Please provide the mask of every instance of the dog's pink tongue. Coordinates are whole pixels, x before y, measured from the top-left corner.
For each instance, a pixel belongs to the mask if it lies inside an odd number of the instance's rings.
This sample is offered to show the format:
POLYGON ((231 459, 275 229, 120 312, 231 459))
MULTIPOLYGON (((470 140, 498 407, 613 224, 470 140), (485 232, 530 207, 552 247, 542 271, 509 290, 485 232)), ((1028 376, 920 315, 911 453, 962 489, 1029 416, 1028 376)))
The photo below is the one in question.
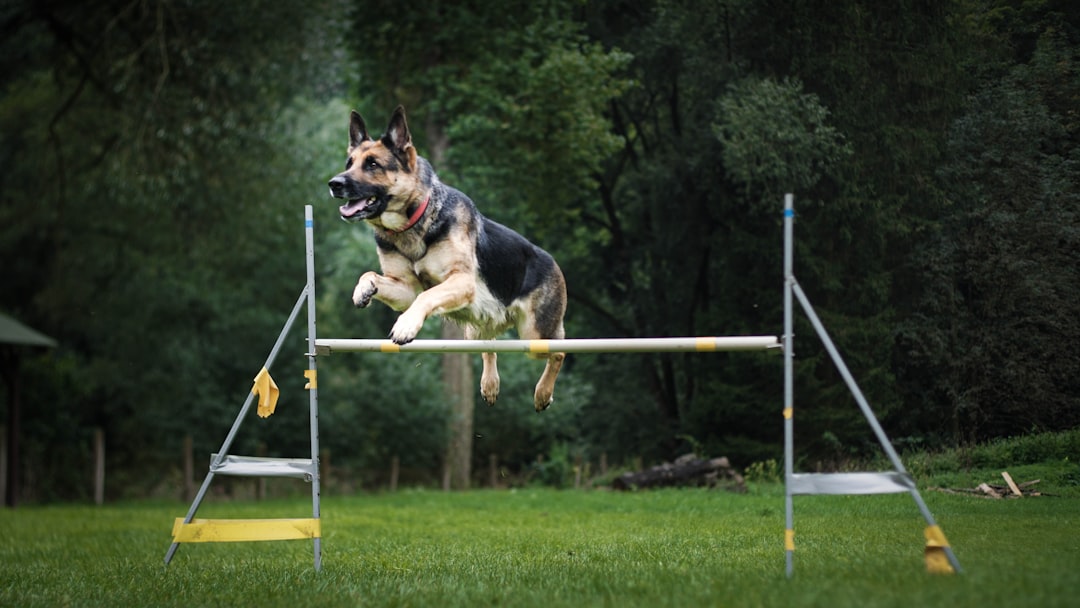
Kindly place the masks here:
POLYGON ((346 204, 339 207, 339 212, 342 217, 352 217, 367 207, 367 199, 357 199, 359 200, 350 201, 346 204))

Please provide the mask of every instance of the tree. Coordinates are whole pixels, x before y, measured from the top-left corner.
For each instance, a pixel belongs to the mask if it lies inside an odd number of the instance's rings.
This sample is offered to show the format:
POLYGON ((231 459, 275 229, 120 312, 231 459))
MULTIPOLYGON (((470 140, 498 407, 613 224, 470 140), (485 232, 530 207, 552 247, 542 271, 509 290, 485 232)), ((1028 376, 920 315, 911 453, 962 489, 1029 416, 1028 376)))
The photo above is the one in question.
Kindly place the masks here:
MULTIPOLYGON (((581 212, 585 225, 576 235, 570 286, 580 286, 574 301, 588 307, 590 330, 602 335, 700 335, 780 332, 780 205, 784 191, 797 191, 802 209, 821 213, 823 198, 836 193, 853 157, 851 139, 819 87, 804 85, 774 41, 766 53, 759 38, 781 32, 763 20, 769 6, 747 2, 715 4, 664 1, 645 4, 601 3, 590 15, 590 30, 608 45, 634 51, 631 73, 636 86, 612 104, 613 123, 626 144, 600 177, 600 200, 581 212)), ((593 377, 618 378, 608 391, 599 392, 589 428, 605 429, 591 439, 626 457, 620 443, 651 457, 668 457, 688 443, 746 460, 775 456, 779 427, 770 424, 780 395, 775 360, 742 355, 710 358, 656 354, 625 361, 608 358, 583 363, 593 377)), ((817 278, 824 259, 845 261, 844 271, 865 273, 868 256, 836 256, 837 243, 825 243, 823 254, 799 250, 809 278, 817 278)), ((878 309, 865 322, 866 309, 838 299, 846 328, 860 322, 882 332, 878 309)), ((807 347, 811 400, 822 394, 824 359, 807 347)), ((840 211, 805 226, 816 235, 834 226, 840 211)), ((826 274, 830 290, 845 286, 826 274)), ((881 247, 881 240, 859 246, 881 247)))
MULTIPOLYGON (((825 186, 799 199, 798 241, 807 248, 797 251, 796 272, 880 418, 889 421, 907 416, 895 374, 895 334, 898 322, 910 315, 923 276, 911 263, 914 253, 935 227, 946 199, 935 176, 944 156, 947 125, 959 111, 970 80, 965 58, 975 47, 962 26, 962 2, 884 4, 855 0, 848 2, 811 2, 794 5, 768 1, 743 4, 746 26, 738 30, 740 45, 754 69, 799 77, 830 111, 831 124, 843 134, 853 153, 825 186)), ((799 380, 812 390, 799 400, 812 405, 799 418, 799 444, 820 457, 842 458, 871 446, 861 421, 848 414, 854 404, 815 340, 798 340, 799 357, 815 370, 799 380)), ((807 328, 797 328, 796 335, 812 335, 807 328)))
MULTIPOLYGON (((147 469, 160 471, 185 432, 196 434, 207 451, 235 412, 236 387, 251 381, 253 360, 267 349, 302 281, 298 201, 309 188, 292 176, 308 172, 304 164, 318 157, 289 118, 320 111, 335 72, 334 37, 323 32, 319 13, 335 9, 335 2, 228 5, 189 0, 177 2, 9 3, 2 16, 4 72, 0 119, 5 134, 0 155, 8 167, 0 178, 0 251, 9 264, 0 304, 55 335, 62 349, 34 371, 69 389, 42 418, 27 425, 53 432, 51 419, 103 427, 110 436, 111 461, 127 465, 111 478, 117 485, 157 483, 147 469), (287 281, 289 267, 296 268, 295 281, 287 281)), ((78 437, 53 452, 59 462, 74 463, 82 457, 78 437)), ((33 450, 49 444, 40 434, 24 445, 33 450)), ((76 492, 58 485, 57 493, 76 492)))
POLYGON ((986 23, 976 23, 987 56, 996 58, 978 66, 983 84, 969 96, 964 113, 951 125, 948 162, 941 168, 940 179, 950 199, 939 231, 918 258, 926 275, 917 316, 904 326, 900 342, 904 356, 900 363, 913 411, 918 414, 908 426, 912 434, 939 435, 952 442, 975 441, 1032 431, 1059 430, 1077 426, 1075 361, 1080 360, 1080 351, 1074 341, 1060 339, 1078 332, 1076 299, 1080 296, 1080 154, 1077 147, 1076 99, 1080 96, 1077 44, 1080 39, 1080 12, 1052 1, 1013 9, 1010 3, 989 2, 974 15, 985 15, 986 23), (944 411, 951 423, 944 428, 938 423, 944 411), (1009 58, 1003 49, 1012 49, 1016 56, 1009 58))
MULTIPOLYGON (((367 1, 357 21, 357 64, 372 105, 386 113, 399 102, 408 106, 411 127, 421 153, 433 159, 442 179, 469 194, 485 214, 518 230, 548 249, 581 198, 589 196, 594 173, 615 142, 603 114, 606 102, 622 87, 612 74, 626 58, 588 43, 568 14, 575 3, 556 0, 545 2, 505 2, 494 12, 485 2, 439 3, 410 7, 367 1), (436 159, 444 149, 446 158, 436 159)), ((476 402, 476 383, 465 377, 449 384, 462 387, 461 404, 476 402)), ((471 444, 471 428, 462 424, 451 444, 466 447, 471 444)), ((500 361, 504 386, 513 385, 512 366, 500 361)), ((500 411, 510 394, 503 390, 500 411)), ((467 472, 457 471, 455 479, 467 478, 467 472)), ((463 408, 456 416, 460 419, 469 415, 463 408)), ((467 374, 471 366, 456 367, 467 374)))

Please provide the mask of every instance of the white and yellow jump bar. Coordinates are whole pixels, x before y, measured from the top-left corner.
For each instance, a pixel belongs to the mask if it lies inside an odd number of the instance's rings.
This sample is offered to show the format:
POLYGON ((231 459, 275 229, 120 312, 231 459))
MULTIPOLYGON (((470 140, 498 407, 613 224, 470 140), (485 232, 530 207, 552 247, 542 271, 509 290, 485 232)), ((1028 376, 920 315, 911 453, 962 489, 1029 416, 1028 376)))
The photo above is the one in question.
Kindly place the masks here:
POLYGON ((563 353, 635 353, 749 351, 782 350, 781 341, 775 336, 727 336, 719 337, 604 338, 531 340, 416 340, 400 346, 389 340, 355 339, 315 339, 316 355, 327 355, 337 352, 403 352, 426 353, 502 353, 513 352, 530 354, 563 353))

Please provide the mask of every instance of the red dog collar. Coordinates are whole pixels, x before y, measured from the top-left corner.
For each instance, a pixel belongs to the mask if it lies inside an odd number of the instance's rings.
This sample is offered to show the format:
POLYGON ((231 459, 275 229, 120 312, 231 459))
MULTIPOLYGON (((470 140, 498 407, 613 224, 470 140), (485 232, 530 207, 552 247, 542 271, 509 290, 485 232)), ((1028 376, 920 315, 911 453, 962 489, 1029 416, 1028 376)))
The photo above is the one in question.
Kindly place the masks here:
POLYGON ((413 227, 420 219, 427 208, 430 198, 430 194, 414 212, 410 217, 406 225, 401 228, 396 230, 392 229, 386 229, 392 233, 401 233, 413 227))

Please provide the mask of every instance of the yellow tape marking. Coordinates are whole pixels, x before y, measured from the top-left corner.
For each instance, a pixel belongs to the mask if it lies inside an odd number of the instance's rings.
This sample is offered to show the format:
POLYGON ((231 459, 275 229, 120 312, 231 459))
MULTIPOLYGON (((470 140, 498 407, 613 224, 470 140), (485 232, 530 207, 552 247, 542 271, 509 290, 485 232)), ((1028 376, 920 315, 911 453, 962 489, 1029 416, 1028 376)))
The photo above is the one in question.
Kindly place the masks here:
POLYGON ((794 530, 788 528, 785 532, 785 551, 795 551, 794 536, 794 530))
POLYGON ((943 532, 939 526, 935 525, 926 527, 924 534, 926 539, 925 556, 925 560, 927 571, 931 573, 949 574, 956 573, 949 560, 945 550, 949 545, 947 540, 943 532))
POLYGON ((380 346, 380 352, 387 353, 395 353, 400 352, 401 348, 398 344, 388 341, 384 341, 380 346))
POLYGON ((940 526, 935 525, 933 526, 928 526, 924 532, 927 547, 948 547, 950 546, 940 526))
POLYGON ((228 520, 196 519, 185 525, 182 518, 177 518, 174 524, 173 532, 174 542, 230 542, 253 541, 294 540, 317 538, 321 537, 321 519, 260 519, 228 520))
POLYGON ((545 354, 550 353, 550 346, 548 340, 529 340, 529 352, 535 354, 545 354))
POLYGON ((789 408, 784 408, 783 413, 784 420, 785 419, 791 419, 793 416, 793 408, 787 407, 789 408))
POLYGON ((309 381, 304 388, 308 390, 317 389, 317 370, 312 369, 304 370, 304 375, 309 381))
POLYGON ((715 338, 709 337, 698 337, 696 340, 696 352, 715 352, 717 346, 715 338))

